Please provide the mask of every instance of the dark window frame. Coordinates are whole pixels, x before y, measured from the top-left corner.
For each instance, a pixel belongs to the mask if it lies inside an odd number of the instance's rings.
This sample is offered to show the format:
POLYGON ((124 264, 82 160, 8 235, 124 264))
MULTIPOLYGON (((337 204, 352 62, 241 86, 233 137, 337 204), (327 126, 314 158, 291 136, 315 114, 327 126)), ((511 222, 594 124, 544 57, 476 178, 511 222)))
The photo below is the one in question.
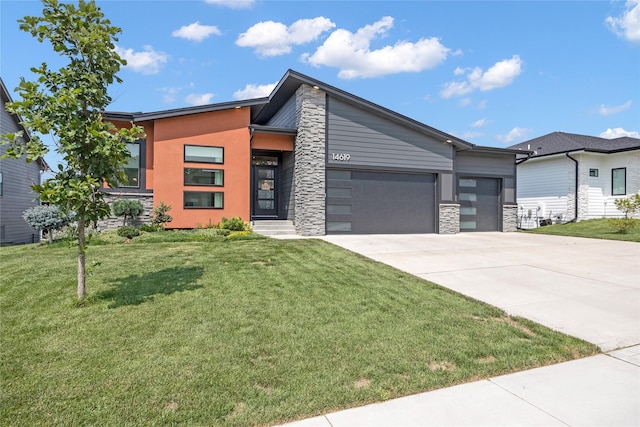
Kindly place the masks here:
POLYGON ((3 176, 3 172, 0 172, 0 197, 3 196, 3 183, 4 181, 3 176))
POLYGON ((592 177, 599 177, 599 169, 595 168, 590 168, 589 171, 589 176, 592 177))
POLYGON ((621 167, 623 168, 613 168, 611 171, 611 195, 616 196, 625 195, 627 194, 626 189, 627 191, 627 184, 626 179, 627 181, 626 167, 621 167), (614 175, 616 171, 624 171, 624 177, 623 192, 615 192, 614 177, 615 179, 614 175))
MULTIPOLYGON (((217 210, 224 209, 224 192, 218 191, 189 191, 187 190, 183 192, 183 209, 209 209, 209 210, 213 209, 217 210), (212 196, 216 194, 222 194, 222 202, 220 207, 213 206, 186 206, 186 199, 187 193, 200 193, 211 194, 212 196)), ((213 201, 216 202, 214 197, 213 201)))
POLYGON ((212 187, 224 187, 224 169, 210 168, 192 168, 194 167, 189 168, 185 167, 183 170, 183 180, 184 186, 212 187), (188 169, 217 172, 221 172, 222 176, 222 183, 220 184, 193 183, 187 182, 187 171, 188 169))
POLYGON ((220 164, 220 165, 224 164, 225 151, 224 147, 220 146, 197 145, 193 144, 185 144, 183 147, 183 159, 184 163, 199 163, 216 164, 220 164), (214 161, 198 160, 188 160, 186 150, 187 152, 187 147, 192 147, 213 148, 217 148, 221 150, 221 162, 214 161))

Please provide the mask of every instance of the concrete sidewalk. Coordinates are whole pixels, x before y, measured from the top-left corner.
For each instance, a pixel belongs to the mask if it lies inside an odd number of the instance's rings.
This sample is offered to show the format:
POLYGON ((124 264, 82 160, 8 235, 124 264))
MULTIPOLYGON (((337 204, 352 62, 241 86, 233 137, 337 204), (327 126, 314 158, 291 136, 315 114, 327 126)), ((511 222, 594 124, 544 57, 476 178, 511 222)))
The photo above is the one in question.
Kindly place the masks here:
POLYGON ((640 244, 635 243, 516 233, 466 233, 455 235, 409 235, 325 236, 325 240, 501 308, 511 314, 520 316, 599 345, 607 354, 516 373, 328 414, 286 425, 299 427, 380 426, 505 426, 519 425, 602 426, 640 426, 640 244))

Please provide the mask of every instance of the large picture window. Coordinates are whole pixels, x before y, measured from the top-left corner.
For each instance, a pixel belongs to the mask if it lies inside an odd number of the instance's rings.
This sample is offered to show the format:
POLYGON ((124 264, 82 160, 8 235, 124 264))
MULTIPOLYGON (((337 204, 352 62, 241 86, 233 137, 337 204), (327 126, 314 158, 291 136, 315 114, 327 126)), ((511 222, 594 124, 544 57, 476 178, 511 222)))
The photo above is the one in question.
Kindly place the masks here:
POLYGON ((126 182, 120 184, 120 187, 128 187, 139 188, 140 184, 140 145, 136 143, 127 143, 126 146, 130 154, 126 164, 123 168, 123 170, 127 178, 126 182))
POLYGON ((184 168, 184 185, 205 186, 223 186, 223 170, 195 168, 184 168))
POLYGON ((207 192, 185 191, 184 194, 184 208, 187 209, 199 208, 212 209, 223 209, 223 192, 207 192))
POLYGON ((224 160, 224 149, 220 147, 200 146, 190 145, 184 145, 184 162, 209 163, 223 164, 224 160))
POLYGON ((612 195, 626 195, 626 168, 617 168, 612 170, 612 195))

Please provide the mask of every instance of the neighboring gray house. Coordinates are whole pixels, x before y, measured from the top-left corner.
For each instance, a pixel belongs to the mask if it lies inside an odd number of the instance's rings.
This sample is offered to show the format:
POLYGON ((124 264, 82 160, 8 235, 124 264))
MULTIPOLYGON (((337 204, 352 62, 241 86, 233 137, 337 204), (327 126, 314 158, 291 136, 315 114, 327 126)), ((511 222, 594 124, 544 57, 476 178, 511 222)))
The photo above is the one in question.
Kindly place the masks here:
POLYGON ((517 197, 519 221, 522 228, 537 227, 542 219, 550 219, 555 222, 622 216, 615 206, 614 201, 640 192, 640 139, 628 137, 610 139, 560 132, 554 132, 547 135, 514 145, 511 149, 529 150, 534 153, 529 156, 523 155, 518 162, 517 179, 517 197))
MULTIPOLYGON (((30 186, 41 183, 41 172, 47 168, 44 160, 28 163, 23 159, 0 159, 0 245, 32 243, 39 241, 39 233, 30 228, 21 216, 26 209, 39 204, 30 186)), ((0 120, 0 134, 13 133, 22 130, 25 138, 29 138, 29 134, 25 130, 20 123, 20 118, 6 111, 5 103, 13 101, 4 83, 0 77, 2 108, 0 120)), ((6 145, 0 145, 0 157, 6 152, 6 145)))

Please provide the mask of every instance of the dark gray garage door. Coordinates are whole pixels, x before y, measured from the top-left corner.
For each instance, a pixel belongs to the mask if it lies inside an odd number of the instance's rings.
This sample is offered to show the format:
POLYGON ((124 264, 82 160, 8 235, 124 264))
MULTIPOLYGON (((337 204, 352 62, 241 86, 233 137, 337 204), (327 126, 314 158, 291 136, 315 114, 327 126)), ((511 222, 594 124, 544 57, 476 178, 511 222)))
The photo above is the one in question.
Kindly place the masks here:
POLYGON ((489 178, 459 178, 458 183, 458 197, 460 205, 460 231, 500 231, 500 180, 489 178))
POLYGON ((389 173, 339 170, 327 170, 327 233, 381 234, 400 233, 435 233, 435 177, 431 174, 389 173))

